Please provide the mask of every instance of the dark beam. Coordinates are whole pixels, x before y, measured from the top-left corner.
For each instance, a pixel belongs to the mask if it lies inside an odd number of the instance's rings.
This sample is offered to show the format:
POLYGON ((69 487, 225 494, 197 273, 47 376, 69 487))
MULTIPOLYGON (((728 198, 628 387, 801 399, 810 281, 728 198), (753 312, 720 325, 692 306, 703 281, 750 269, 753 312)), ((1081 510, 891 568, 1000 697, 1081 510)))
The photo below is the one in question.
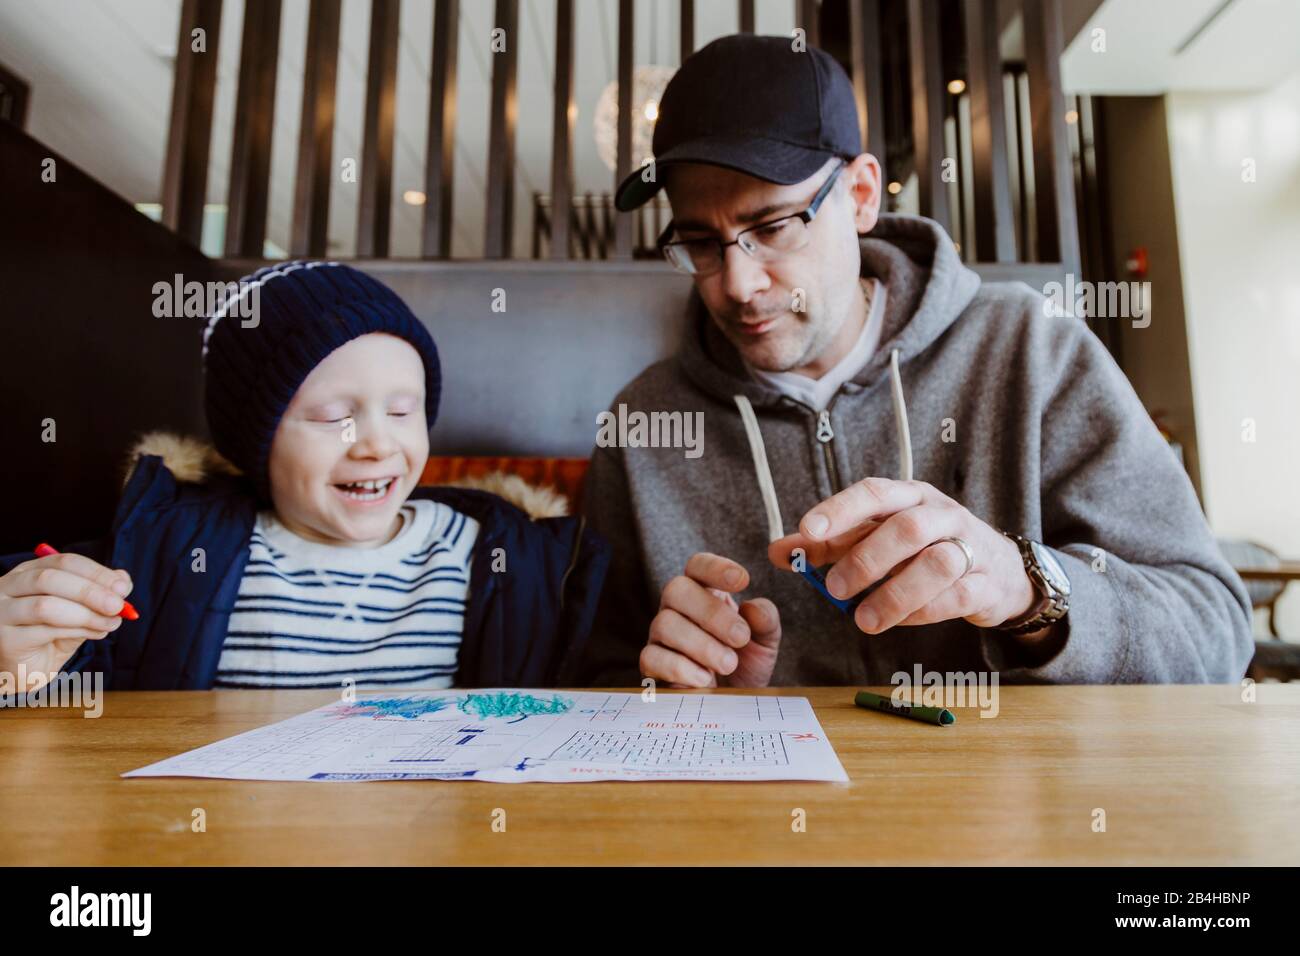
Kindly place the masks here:
POLYGON ((935 220, 950 233, 952 224, 949 207, 947 185, 942 179, 942 162, 944 158, 944 138, 943 133, 945 85, 943 79, 941 51, 941 30, 938 0, 908 0, 908 25, 912 104, 913 135, 921 214, 935 220))
POLYGON ((755 7, 754 0, 738 0, 738 11, 739 33, 755 33, 755 7))
POLYGON ((356 256, 363 258, 383 258, 388 255, 391 212, 393 155, 394 146, 396 78, 400 0, 372 0, 368 65, 363 130, 356 256))
POLYGON ((278 48, 281 14, 281 0, 245 4, 230 164, 224 251, 228 258, 258 257, 262 255, 265 241, 278 48))
MULTIPOLYGON (((1104 113, 1106 98, 1083 95, 1079 131, 1083 145, 1081 151, 1082 166, 1086 172, 1090 191, 1084 204, 1088 219, 1084 231, 1087 237, 1088 251, 1084 256, 1081 271, 1084 277, 1093 280, 1109 280, 1114 277, 1108 273, 1114 261, 1110 215, 1110 185, 1108 177, 1109 165, 1101 160, 1107 147, 1105 117, 1104 113)), ((1111 351, 1117 353, 1119 343, 1117 338, 1111 351)), ((1113 323, 1105 323, 1109 326, 1115 327, 1113 323)))
POLYGON ((1022 70, 1012 73, 1012 85, 1014 100, 1013 120, 1015 128, 1014 142, 1016 158, 1017 180, 1017 241, 1021 260, 1030 262, 1031 242, 1031 232, 1029 226, 1029 190, 1026 182, 1030 175, 1025 158, 1026 146, 1028 142, 1025 109, 1022 102, 1028 87, 1022 70))
MULTIPOLYGON (((617 155, 614 183, 616 188, 632 170, 632 113, 634 0, 619 0, 617 56, 617 155)), ((629 213, 615 212, 614 258, 631 258, 633 253, 633 216, 629 213)))
POLYGON ((25 128, 31 85, 0 65, 0 118, 6 119, 20 129, 25 128))
POLYGON ((201 244, 203 209, 205 201, 222 4, 221 0, 183 0, 177 45, 167 147, 163 175, 162 198, 162 223, 197 247, 201 244), (193 31, 204 30, 204 51, 195 53, 193 31))
POLYGON ((603 249, 599 256, 593 255, 594 249, 593 241, 597 236, 594 211, 595 205, 595 200, 592 192, 586 192, 584 199, 584 205, 582 225, 579 235, 583 259, 603 258, 603 249))
POLYGON ((694 0, 681 0, 680 7, 680 50, 679 63, 684 61, 695 50, 694 37, 694 0))
POLYGON ((457 51, 459 0, 437 0, 434 14, 430 84, 430 95, 425 178, 426 203, 424 208, 422 238, 422 256, 428 259, 443 259, 451 257, 454 181, 454 161, 457 87, 457 51))
POLYGON ((819 13, 820 7, 819 0, 798 0, 797 13, 797 25, 804 30, 807 45, 811 47, 820 46, 819 33, 819 13))
POLYGON ((556 33, 556 54, 553 105, 553 134, 551 171, 550 258, 567 260, 570 256, 570 210, 572 202, 572 148, 574 124, 574 0, 557 0, 556 33))
POLYGON ((540 258, 540 239, 543 228, 550 234, 550 223, 542 207, 542 197, 540 193, 535 191, 532 196, 531 258, 535 260, 540 258))
POLYGON ((1037 0, 1023 4, 1024 36, 1030 103, 1038 247, 1040 261, 1060 261, 1068 273, 1078 274, 1080 253, 1076 211, 1073 192, 1073 175, 1064 116, 1064 102, 1060 72, 1062 33, 1059 0, 1037 0))
POLYGON ((341 0, 313 0, 309 14, 290 250, 294 257, 322 257, 327 253, 329 196, 333 172, 331 165, 335 110, 341 0))
POLYGON ((973 173, 975 256, 976 261, 1011 262, 1016 258, 1013 209, 1011 197, 996 0, 964 0, 973 173))
POLYGON ((863 150, 872 152, 883 166, 886 156, 883 98, 883 63, 880 39, 880 21, 879 0, 850 0, 850 25, 854 91, 857 102, 863 150))
POLYGON ((503 31, 504 49, 493 51, 491 106, 487 176, 485 258, 503 259, 512 257, 515 141, 517 114, 517 69, 519 6, 518 0, 496 0, 494 27, 503 31))

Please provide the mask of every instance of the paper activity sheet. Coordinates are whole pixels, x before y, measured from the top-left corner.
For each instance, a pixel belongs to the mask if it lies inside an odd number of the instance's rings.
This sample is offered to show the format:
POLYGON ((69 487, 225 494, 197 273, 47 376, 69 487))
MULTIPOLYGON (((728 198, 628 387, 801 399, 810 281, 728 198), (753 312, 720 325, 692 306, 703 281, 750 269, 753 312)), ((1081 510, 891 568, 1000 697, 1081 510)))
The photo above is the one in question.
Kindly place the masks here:
POLYGON ((362 781, 402 779, 569 782, 609 780, 795 780, 848 782, 846 775, 806 697, 656 694, 652 702, 635 693, 563 692, 489 689, 469 691, 414 691, 360 695, 172 757, 127 773, 123 777, 173 776, 288 781, 362 781))

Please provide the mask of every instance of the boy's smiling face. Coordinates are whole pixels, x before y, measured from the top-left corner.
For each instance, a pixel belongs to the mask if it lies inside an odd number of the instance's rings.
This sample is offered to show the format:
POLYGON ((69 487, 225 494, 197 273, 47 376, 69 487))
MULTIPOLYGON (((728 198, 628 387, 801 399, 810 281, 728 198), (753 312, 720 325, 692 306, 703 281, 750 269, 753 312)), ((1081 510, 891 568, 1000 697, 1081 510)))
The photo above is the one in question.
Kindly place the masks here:
POLYGON ((399 509, 417 483, 428 458, 428 432, 425 413, 425 369, 419 353, 403 339, 383 332, 360 336, 337 349, 315 367, 293 397, 280 422, 272 442, 268 470, 271 495, 278 518, 292 532, 310 541, 353 547, 377 547, 392 539, 401 527, 399 509), (377 486, 359 486, 354 483, 375 481, 377 486))

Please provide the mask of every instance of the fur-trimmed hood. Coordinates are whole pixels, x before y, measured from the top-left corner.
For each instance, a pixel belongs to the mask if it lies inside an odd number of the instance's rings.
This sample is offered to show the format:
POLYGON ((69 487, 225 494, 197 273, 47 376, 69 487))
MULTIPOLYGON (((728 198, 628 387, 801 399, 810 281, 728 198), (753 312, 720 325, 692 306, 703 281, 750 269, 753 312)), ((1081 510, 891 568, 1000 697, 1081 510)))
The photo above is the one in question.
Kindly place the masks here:
MULTIPOLYGON (((216 475, 241 476, 241 470, 218 452, 209 442, 193 437, 162 431, 145 433, 131 449, 127 463, 125 478, 129 478, 140 458, 144 456, 158 456, 177 481, 199 485, 216 475)), ((497 495, 524 511, 533 519, 568 515, 568 500, 552 487, 531 485, 518 476, 497 471, 478 478, 466 478, 446 483, 447 486, 481 490, 497 495)))

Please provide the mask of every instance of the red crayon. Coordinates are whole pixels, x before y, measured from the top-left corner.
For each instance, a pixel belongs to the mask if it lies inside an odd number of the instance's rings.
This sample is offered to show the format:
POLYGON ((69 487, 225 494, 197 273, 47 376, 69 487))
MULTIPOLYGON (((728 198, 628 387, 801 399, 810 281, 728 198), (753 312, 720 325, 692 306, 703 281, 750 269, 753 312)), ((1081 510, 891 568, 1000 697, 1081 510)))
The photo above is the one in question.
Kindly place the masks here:
MULTIPOLYGON (((122 610, 116 615, 126 620, 137 620, 140 616, 138 612, 129 602, 124 600, 122 610)), ((55 555, 61 553, 46 543, 39 543, 34 550, 37 557, 45 557, 51 555, 55 555)))

